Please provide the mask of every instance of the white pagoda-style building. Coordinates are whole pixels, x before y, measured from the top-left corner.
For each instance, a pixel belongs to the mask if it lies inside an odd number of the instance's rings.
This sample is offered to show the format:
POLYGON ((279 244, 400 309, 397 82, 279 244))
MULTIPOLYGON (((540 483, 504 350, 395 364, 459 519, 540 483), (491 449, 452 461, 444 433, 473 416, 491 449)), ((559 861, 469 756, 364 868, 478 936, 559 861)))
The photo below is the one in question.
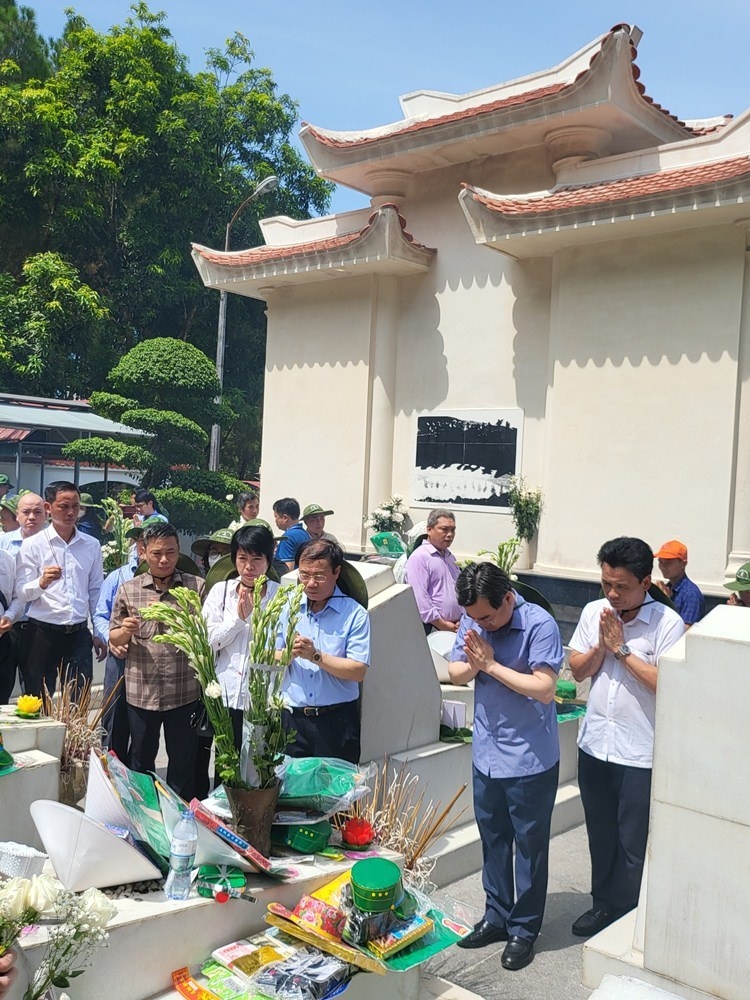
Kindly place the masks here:
POLYGON ((364 543, 363 516, 392 493, 402 494, 418 521, 432 505, 452 505, 458 520, 457 551, 469 555, 511 536, 513 523, 498 498, 504 477, 517 471, 543 490, 544 506, 533 571, 562 581, 591 580, 600 542, 620 534, 640 535, 655 546, 675 536, 689 545, 691 577, 708 593, 719 594, 725 575, 750 558, 750 205, 750 113, 701 121, 679 120, 646 94, 635 62, 640 30, 622 23, 552 69, 464 96, 420 91, 401 98, 402 121, 358 132, 335 132, 306 123, 300 137, 319 175, 371 196, 371 209, 300 222, 283 217, 263 221, 264 246, 227 254, 195 244, 193 254, 204 284, 267 302, 268 328, 262 465, 264 502, 290 494, 335 508, 332 530, 350 547, 364 543))

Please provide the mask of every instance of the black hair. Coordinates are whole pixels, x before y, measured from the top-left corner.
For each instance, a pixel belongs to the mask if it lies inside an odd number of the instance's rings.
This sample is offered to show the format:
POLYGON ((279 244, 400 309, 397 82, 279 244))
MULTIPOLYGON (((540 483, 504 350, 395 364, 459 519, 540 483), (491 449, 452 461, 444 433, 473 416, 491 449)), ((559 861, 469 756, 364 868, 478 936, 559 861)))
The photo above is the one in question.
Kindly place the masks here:
POLYGON ((652 573, 653 569, 654 555, 650 546, 640 538, 622 536, 606 542, 601 546, 597 555, 597 560, 600 566, 605 563, 614 568, 623 568, 631 572, 640 582, 652 573))
POLYGON ((299 520, 300 514, 300 506, 298 501, 293 498, 287 497, 277 500, 273 505, 273 512, 281 515, 285 515, 295 520, 299 520))
POLYGON ((466 607, 476 604, 479 599, 485 598, 493 609, 497 610, 512 587, 511 579, 504 571, 491 562, 470 563, 461 571, 456 582, 456 595, 458 604, 462 607, 466 607))
POLYGON ((46 486, 44 492, 44 498, 46 502, 51 503, 55 501, 59 493, 64 492, 75 492, 80 497, 80 492, 78 488, 74 483, 67 481, 55 481, 46 486))
POLYGON ((152 503, 155 511, 165 516, 165 511, 161 508, 157 499, 153 493, 147 489, 143 488, 139 488, 134 493, 134 503, 152 503))
POLYGON ((148 546, 152 540, 159 539, 173 538, 177 539, 179 544, 179 536, 176 528, 171 523, 160 521, 148 526, 144 531, 142 537, 145 545, 148 546))
POLYGON ((261 556, 267 559, 270 568, 273 562, 274 552, 274 538, 270 530, 262 525, 245 525, 237 530, 232 536, 230 552, 232 562, 236 565, 237 552, 241 550, 249 554, 261 556))
POLYGON ((303 560, 310 561, 327 561, 333 572, 344 564, 344 553, 340 545, 327 539, 311 539, 300 546, 296 553, 295 562, 298 567, 303 560))

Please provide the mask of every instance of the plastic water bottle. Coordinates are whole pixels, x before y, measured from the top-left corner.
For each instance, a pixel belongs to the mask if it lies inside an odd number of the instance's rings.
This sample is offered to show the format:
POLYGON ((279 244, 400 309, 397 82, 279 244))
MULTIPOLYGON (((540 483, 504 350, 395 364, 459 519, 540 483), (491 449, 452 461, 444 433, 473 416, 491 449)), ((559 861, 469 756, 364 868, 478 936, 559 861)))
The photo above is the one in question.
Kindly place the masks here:
POLYGON ((191 874, 194 863, 198 840, 198 830, 192 811, 184 811, 172 834, 170 849, 170 869, 166 879, 165 892, 167 898, 174 900, 184 900, 188 898, 191 886, 191 874))

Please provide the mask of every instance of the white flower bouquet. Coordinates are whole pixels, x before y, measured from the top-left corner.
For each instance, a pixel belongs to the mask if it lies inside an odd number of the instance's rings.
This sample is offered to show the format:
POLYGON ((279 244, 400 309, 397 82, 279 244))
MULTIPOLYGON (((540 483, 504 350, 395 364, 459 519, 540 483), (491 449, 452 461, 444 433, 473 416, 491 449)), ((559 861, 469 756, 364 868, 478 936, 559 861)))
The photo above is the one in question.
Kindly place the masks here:
POLYGON ((383 502, 364 519, 365 526, 377 533, 382 532, 393 531, 401 535, 407 514, 402 496, 394 495, 383 502))
POLYGON ((106 926, 116 913, 115 905, 99 890, 91 888, 80 895, 66 890, 58 880, 49 875, 43 874, 29 878, 14 878, 0 882, 0 956, 13 945, 23 928, 41 922, 50 924, 48 945, 43 959, 23 996, 23 1000, 41 1000, 51 987, 65 990, 70 984, 70 980, 83 974, 96 948, 105 943, 108 937, 106 926))

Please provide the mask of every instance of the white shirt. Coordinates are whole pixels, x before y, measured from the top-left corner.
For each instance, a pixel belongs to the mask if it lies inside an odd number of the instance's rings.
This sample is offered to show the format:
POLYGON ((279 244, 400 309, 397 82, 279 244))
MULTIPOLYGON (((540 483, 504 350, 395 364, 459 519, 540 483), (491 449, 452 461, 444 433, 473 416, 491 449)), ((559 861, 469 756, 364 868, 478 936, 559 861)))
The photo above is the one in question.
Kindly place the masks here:
POLYGON ((76 530, 67 544, 52 525, 23 541, 18 555, 16 589, 21 600, 29 602, 27 613, 30 618, 52 624, 77 624, 93 617, 103 580, 103 566, 101 546, 97 540, 76 530), (44 567, 56 564, 62 568, 62 577, 43 589, 39 583, 44 567))
MULTIPOLYGON (((608 652, 605 656, 601 668, 592 679, 587 708, 579 734, 578 745, 583 751, 600 760, 636 767, 651 768, 653 760, 655 702, 656 696, 629 671, 625 665, 615 659, 614 654, 608 652)), ((623 624, 624 641, 638 658, 647 663, 657 665, 659 659, 684 633, 684 623, 676 612, 659 602, 643 604, 633 621, 623 624)), ((600 613, 610 604, 605 598, 585 605, 570 644, 571 649, 584 653, 598 645, 600 613)))
MULTIPOLYGON (((239 579, 214 584, 205 600, 202 612, 207 623, 209 641, 216 657, 216 673, 222 688, 222 698, 229 708, 244 709, 247 697, 247 669, 251 629, 250 620, 243 621, 238 615, 239 579)), ((265 606, 268 601, 279 588, 279 584, 268 580, 261 606, 265 606)))
POLYGON ((23 601, 18 596, 14 596, 16 572, 16 562, 15 555, 6 549, 0 549, 0 589, 8 603, 6 610, 0 610, 0 617, 6 617, 13 622, 18 618, 24 607, 23 601))
POLYGON ((23 538, 21 532, 21 527, 9 532, 2 532, 0 535, 0 550, 6 550, 12 552, 14 556, 20 548, 23 538))

